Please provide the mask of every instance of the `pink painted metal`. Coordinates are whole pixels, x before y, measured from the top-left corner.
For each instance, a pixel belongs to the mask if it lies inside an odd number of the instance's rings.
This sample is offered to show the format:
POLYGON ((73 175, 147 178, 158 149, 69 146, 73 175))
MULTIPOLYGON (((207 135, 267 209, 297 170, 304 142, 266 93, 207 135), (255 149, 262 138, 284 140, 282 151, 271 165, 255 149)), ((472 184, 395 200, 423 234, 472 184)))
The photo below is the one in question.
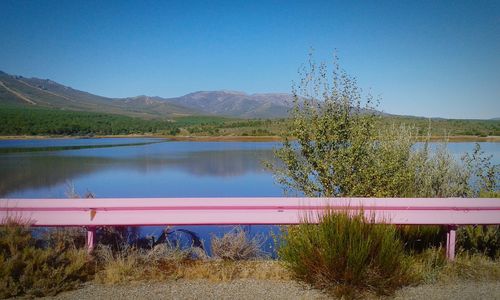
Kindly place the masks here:
MULTIPOLYGON (((451 226, 473 224, 500 224, 500 199, 495 198, 470 199, 466 198, 300 198, 108 198, 104 199, 0 199, 0 220, 10 216, 31 221, 33 226, 83 226, 88 227, 120 225, 133 226, 170 225, 218 225, 241 224, 298 224, 306 218, 310 222, 317 222, 318 218, 325 209, 338 209, 356 211, 362 209, 365 215, 377 223, 406 224, 427 224, 451 226)), ((449 259, 454 256, 455 231, 450 229, 447 245, 449 259)), ((88 236, 89 242, 93 242, 93 233, 88 236)))
POLYGON ((87 227, 87 249, 90 254, 93 251, 95 243, 96 227, 92 227, 94 226, 90 227, 87 227))
POLYGON ((457 226, 449 225, 448 228, 447 232, 446 249, 446 257, 450 260, 454 260, 455 256, 456 231, 457 227, 457 226))

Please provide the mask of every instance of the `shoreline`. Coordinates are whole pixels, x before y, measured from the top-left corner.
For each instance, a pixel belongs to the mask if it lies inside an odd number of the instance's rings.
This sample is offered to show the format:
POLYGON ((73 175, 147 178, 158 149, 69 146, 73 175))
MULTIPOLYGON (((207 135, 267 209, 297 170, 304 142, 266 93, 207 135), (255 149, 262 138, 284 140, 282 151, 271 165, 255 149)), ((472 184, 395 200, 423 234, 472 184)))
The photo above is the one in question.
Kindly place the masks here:
MULTIPOLYGON (((150 134, 132 134, 128 135, 107 135, 85 136, 56 136, 46 135, 42 136, 36 135, 0 136, 0 141, 5 140, 26 140, 30 139, 33 140, 56 139, 89 139, 112 138, 163 138, 175 141, 211 142, 275 142, 282 141, 281 136, 174 136, 150 134)), ((429 141, 436 142, 444 141, 453 142, 489 142, 500 143, 500 136, 489 136, 485 137, 475 136, 431 136, 429 141)), ((425 141, 426 137, 417 137, 417 142, 425 141)))

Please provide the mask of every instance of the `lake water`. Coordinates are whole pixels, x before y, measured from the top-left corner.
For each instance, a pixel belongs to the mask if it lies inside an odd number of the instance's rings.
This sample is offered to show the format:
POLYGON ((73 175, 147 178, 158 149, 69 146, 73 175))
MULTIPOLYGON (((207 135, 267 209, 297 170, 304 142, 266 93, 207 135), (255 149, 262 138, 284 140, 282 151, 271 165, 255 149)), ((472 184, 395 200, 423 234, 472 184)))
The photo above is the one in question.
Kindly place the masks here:
MULTIPOLYGON (((261 161, 273 160, 273 148, 278 147, 280 143, 270 142, 177 142, 158 139, 138 139, 108 138, 104 139, 55 139, 33 140, 8 140, 0 141, 0 198, 64 198, 71 184, 80 195, 90 191, 98 197, 173 197, 282 196, 282 189, 274 183, 272 175, 262 166, 261 161)), ((187 227, 198 233, 202 239, 209 240, 211 233, 220 234, 230 229, 226 227, 187 227)), ((500 143, 480 143, 483 151, 492 156, 495 164, 500 164, 500 143)), ((474 148, 474 143, 449 143, 448 148, 457 158, 474 148)), ((245 229, 252 233, 266 233, 275 227, 252 226, 245 229)), ((144 234, 159 234, 159 228, 142 228, 144 234)))

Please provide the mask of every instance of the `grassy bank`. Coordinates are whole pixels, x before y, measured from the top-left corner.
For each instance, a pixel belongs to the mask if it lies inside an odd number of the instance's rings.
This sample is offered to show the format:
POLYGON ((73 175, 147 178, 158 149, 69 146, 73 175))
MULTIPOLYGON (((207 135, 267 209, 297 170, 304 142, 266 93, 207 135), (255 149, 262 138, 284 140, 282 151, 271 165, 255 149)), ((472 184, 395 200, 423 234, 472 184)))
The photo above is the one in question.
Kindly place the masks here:
MULTIPOLYGON (((26 225, 10 222, 0 228, 0 297, 55 295, 62 291, 79 288, 82 284, 91 282, 108 285, 142 282, 169 282, 180 279, 191 280, 203 279, 212 282, 224 282, 243 279, 268 280, 304 280, 304 274, 310 274, 306 283, 338 297, 355 298, 368 295, 390 295, 400 287, 434 283, 449 284, 460 280, 491 281, 500 281, 500 261, 476 252, 471 248, 462 247, 455 262, 447 262, 444 257, 444 248, 430 245, 418 250, 414 247, 405 250, 402 246, 414 239, 422 240, 421 230, 415 235, 399 235, 396 226, 375 226, 355 218, 350 221, 340 215, 330 215, 329 220, 309 229, 325 233, 337 228, 335 248, 331 239, 320 239, 312 249, 302 242, 297 244, 298 239, 320 237, 312 232, 304 236, 300 226, 283 227, 283 234, 275 237, 279 253, 278 260, 270 259, 268 254, 262 251, 262 240, 258 237, 251 238, 244 231, 236 229, 221 237, 212 237, 211 257, 202 247, 181 248, 167 240, 152 240, 147 238, 131 239, 130 231, 119 228, 102 228, 98 230, 96 250, 90 255, 84 250, 85 231, 81 229, 56 229, 34 235, 26 225), (384 242, 383 248, 374 244, 373 252, 365 252, 366 244, 359 244, 362 248, 357 248, 356 244, 379 239, 384 242), (356 272, 362 277, 353 277, 353 270, 366 270, 367 274, 356 272), (350 264, 342 266, 342 258, 352 257, 350 264), (375 258, 376 266, 366 261, 367 257, 375 258), (370 231, 371 238, 359 239, 370 231), (325 249, 339 252, 326 255, 325 249), (301 266, 299 273, 294 265, 298 262, 301 266), (305 258, 314 265, 303 264, 305 258), (312 257, 308 251, 319 251, 312 257), (341 276, 335 279, 328 276, 341 276)), ((433 237, 442 243, 440 234, 433 237)))

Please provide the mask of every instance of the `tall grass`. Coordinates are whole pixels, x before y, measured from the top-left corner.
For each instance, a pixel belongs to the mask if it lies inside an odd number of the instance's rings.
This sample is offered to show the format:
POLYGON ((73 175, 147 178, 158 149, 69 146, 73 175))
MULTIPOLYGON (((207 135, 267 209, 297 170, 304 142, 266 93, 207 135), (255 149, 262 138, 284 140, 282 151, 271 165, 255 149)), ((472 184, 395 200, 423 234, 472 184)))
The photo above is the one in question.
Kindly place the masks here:
POLYGON ((411 275, 409 271, 409 261, 404 252, 403 244, 398 238, 398 234, 395 227, 390 225, 374 225, 361 214, 351 215, 346 212, 330 211, 320 217, 320 221, 318 225, 307 223, 289 227, 283 232, 278 253, 280 257, 297 278, 311 284, 316 287, 329 290, 339 296, 352 297, 358 291, 371 291, 380 294, 389 294, 398 288, 411 282, 411 275))
POLYGON ((412 268, 413 277, 416 283, 437 283, 435 282, 446 283, 458 280, 474 280, 478 281, 485 280, 500 280, 500 262, 482 254, 471 254, 468 252, 459 252, 452 263, 448 262, 441 247, 432 247, 426 249, 420 253, 411 256, 412 268))

